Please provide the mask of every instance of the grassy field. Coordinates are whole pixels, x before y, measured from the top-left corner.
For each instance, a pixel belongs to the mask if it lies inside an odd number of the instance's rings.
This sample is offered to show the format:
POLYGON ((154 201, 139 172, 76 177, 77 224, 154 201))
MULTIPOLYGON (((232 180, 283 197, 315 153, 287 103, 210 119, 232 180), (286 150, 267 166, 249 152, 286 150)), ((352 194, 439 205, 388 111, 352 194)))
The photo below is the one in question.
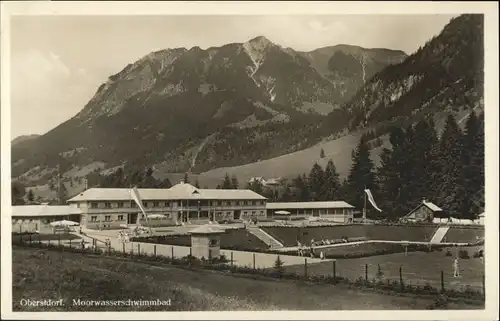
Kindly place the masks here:
MULTIPOLYGON (((204 310, 348 310, 371 309, 424 309, 433 303, 436 299, 419 297, 402 297, 351 289, 341 285, 315 285, 298 282, 257 279, 227 275, 215 272, 186 270, 170 266, 156 266, 108 257, 97 257, 72 253, 13 247, 13 311, 105 311, 132 310, 136 311, 155 310, 189 311, 204 310), (84 307, 72 305, 73 299, 88 300, 171 300, 171 306, 101 307, 84 307), (22 307, 20 303, 21 299, 64 299, 65 306, 60 307, 22 307)), ((481 307, 463 303, 450 303, 449 309, 477 309, 481 307)))
MULTIPOLYGON (((368 279, 375 279, 380 264, 384 279, 395 280, 399 280, 399 268, 402 267, 402 271, 404 282, 411 284, 425 285, 427 283, 435 287, 440 288, 440 274, 442 269, 444 273, 445 288, 463 290, 467 285, 476 290, 481 290, 482 286, 482 276, 485 270, 479 258, 472 258, 474 252, 483 247, 469 247, 464 249, 468 251, 470 259, 460 259, 459 264, 461 277, 453 278, 453 261, 456 255, 457 248, 449 248, 453 256, 445 256, 446 250, 427 253, 421 252, 409 252, 406 257, 404 253, 399 253, 352 259, 340 259, 336 260, 336 275, 354 279, 365 276, 365 265, 368 264, 368 279)), ((322 263, 308 264, 308 274, 327 275, 332 275, 333 267, 331 261, 322 263)), ((287 266, 286 270, 300 273, 304 273, 304 265, 287 266)))

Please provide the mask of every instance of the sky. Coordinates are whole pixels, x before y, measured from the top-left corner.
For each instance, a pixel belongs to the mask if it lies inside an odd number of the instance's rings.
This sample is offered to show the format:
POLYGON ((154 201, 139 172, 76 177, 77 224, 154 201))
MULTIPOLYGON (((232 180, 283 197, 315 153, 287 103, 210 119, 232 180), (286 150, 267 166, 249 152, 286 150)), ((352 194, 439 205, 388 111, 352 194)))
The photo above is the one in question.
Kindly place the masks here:
POLYGON ((11 137, 30 134, 43 134, 77 114, 92 97, 98 88, 109 77, 152 51, 169 48, 198 46, 204 48, 237 42, 241 43, 257 36, 264 36, 279 45, 301 51, 307 51, 338 44, 358 45, 367 48, 384 48, 402 50, 410 54, 443 29, 453 15, 382 15, 254 16, 56 16, 12 16, 10 25, 11 37, 11 137))

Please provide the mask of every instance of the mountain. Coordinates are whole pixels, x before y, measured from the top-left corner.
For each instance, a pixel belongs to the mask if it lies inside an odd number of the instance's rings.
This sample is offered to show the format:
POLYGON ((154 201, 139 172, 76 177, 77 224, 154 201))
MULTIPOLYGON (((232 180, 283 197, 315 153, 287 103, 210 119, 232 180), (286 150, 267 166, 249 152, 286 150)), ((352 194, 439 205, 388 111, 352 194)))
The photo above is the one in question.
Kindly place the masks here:
MULTIPOLYGON (((415 123, 421 118, 431 116, 434 120, 437 130, 442 131, 445 120, 450 113, 454 116, 461 127, 465 126, 465 121, 473 109, 479 117, 484 117, 484 54, 483 15, 462 15, 451 20, 440 33, 399 64, 388 66, 372 77, 342 109, 348 114, 344 132, 349 134, 332 140, 320 142, 306 149, 285 155, 239 166, 214 169, 200 174, 199 178, 200 182, 222 176, 226 173, 237 176, 243 182, 254 176, 294 178, 297 174, 310 171, 314 163, 318 163, 324 167, 329 158, 333 160, 341 177, 346 177, 351 167, 351 152, 356 146, 362 133, 372 131, 374 138, 379 137, 382 144, 375 144, 370 156, 378 166, 381 147, 390 147, 387 133, 391 125, 404 126, 415 123), (324 158, 319 157, 322 149, 326 154, 324 158)), ((337 121, 337 115, 331 113, 321 126, 328 127, 337 121)))
POLYGON ((444 28, 441 33, 431 39, 415 53, 411 55, 401 63, 389 66, 371 78, 349 103, 344 105, 344 109, 351 114, 349 126, 350 130, 358 128, 410 122, 415 122, 417 118, 432 115, 438 123, 445 119, 448 113, 456 114, 473 109, 477 111, 484 110, 484 44, 483 15, 462 15, 451 20, 444 28))
POLYGON ((310 52, 301 52, 300 54, 305 58, 310 61, 312 67, 321 75, 332 83, 336 89, 335 93, 335 101, 340 104, 348 102, 365 83, 367 81, 387 66, 401 63, 408 56, 405 52, 398 50, 383 49, 383 48, 366 49, 358 46, 342 45, 320 48, 310 52))
POLYGON ((37 138, 41 135, 33 134, 31 135, 22 135, 15 138, 11 141, 11 145, 14 146, 22 142, 32 140, 37 138))
MULTIPOLYGON (((13 176, 42 181, 54 174, 58 165, 64 173, 75 167, 109 167, 121 166, 126 162, 128 166, 137 167, 154 164, 157 170, 167 172, 203 171, 218 167, 239 165, 290 153, 310 146, 343 127, 347 120, 345 111, 339 108, 346 94, 352 96, 362 83, 356 80, 358 88, 352 85, 347 93, 340 90, 331 75, 318 72, 314 51, 306 58, 303 53, 276 45, 264 37, 257 37, 246 42, 229 44, 204 50, 198 47, 169 49, 154 52, 127 66, 100 86, 94 96, 77 115, 37 139, 20 143, 12 147, 13 176), (321 125, 329 111, 337 116, 328 128, 321 125)), ((349 79, 349 75, 343 74, 344 79, 349 79)), ((332 51, 333 58, 337 51, 332 51)), ((360 77, 354 72, 353 77, 360 77)))
POLYGON ((237 175, 240 181, 252 176, 275 176, 292 177, 311 168, 323 147, 327 156, 319 162, 332 158, 343 177, 348 172, 351 153, 361 132, 371 131, 373 138, 382 138, 371 155, 377 163, 379 144, 387 145, 386 134, 391 125, 409 125, 426 116, 433 116, 438 128, 450 112, 461 122, 471 110, 484 110, 483 102, 484 66, 483 19, 482 15, 462 15, 451 20, 442 31, 413 54, 402 60, 403 52, 380 49, 364 49, 345 45, 323 48, 306 54, 278 46, 263 37, 215 48, 170 49, 152 53, 129 65, 102 85, 94 96, 78 115, 37 139, 19 143, 12 147, 12 176, 36 183, 43 183, 55 175, 55 168, 59 164, 66 176, 84 176, 93 171, 108 170, 124 165, 137 168, 151 165, 157 175, 190 171, 197 173, 202 184, 226 172, 237 175), (339 84, 353 84, 344 95, 350 99, 341 97, 339 84), (353 60, 361 55, 367 62, 364 69, 353 60), (328 108, 332 111, 324 117, 323 110, 328 108), (384 61, 390 65, 378 70, 384 61))

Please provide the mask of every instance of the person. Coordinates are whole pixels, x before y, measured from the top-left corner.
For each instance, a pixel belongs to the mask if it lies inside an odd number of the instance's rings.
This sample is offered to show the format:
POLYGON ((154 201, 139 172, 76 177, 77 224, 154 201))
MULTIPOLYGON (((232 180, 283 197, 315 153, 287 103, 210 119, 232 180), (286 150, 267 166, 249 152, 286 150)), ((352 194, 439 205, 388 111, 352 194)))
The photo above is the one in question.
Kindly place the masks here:
POLYGON ((458 257, 456 257, 453 264, 454 272, 454 277, 459 277, 459 262, 458 257))
POLYGON ((322 250, 320 253, 320 259, 323 260, 324 260, 324 254, 322 250))
POLYGON ((85 241, 82 239, 81 243, 82 249, 83 251, 85 248, 85 241))
POLYGON ((82 228, 80 225, 79 230, 79 234, 82 234, 82 228))

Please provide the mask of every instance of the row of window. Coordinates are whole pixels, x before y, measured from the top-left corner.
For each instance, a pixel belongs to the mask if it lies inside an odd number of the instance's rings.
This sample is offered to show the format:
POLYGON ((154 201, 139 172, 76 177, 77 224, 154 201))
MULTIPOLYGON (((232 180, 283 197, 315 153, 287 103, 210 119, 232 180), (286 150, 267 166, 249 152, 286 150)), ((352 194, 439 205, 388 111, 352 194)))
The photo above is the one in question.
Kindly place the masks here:
MULTIPOLYGON (((246 201, 240 200, 242 201, 212 201, 210 206, 226 206, 249 205, 265 205, 265 201, 246 201)), ((144 206, 148 208, 169 207, 176 206, 179 204, 176 202, 145 201, 147 202, 143 202, 144 206)), ((137 203, 133 202, 119 202, 115 203, 117 208, 124 208, 126 203, 129 207, 133 208, 137 208, 137 203)), ((104 202, 104 208, 113 208, 112 203, 110 202, 104 202)), ((91 208, 99 208, 99 203, 97 202, 91 202, 91 208)), ((203 202, 199 204, 195 203, 195 204, 192 203, 188 205, 195 206, 197 205, 202 206, 208 206, 208 204, 203 202)), ((189 206, 181 203, 181 206, 189 206)), ((80 207, 80 204, 77 205, 80 207)))

